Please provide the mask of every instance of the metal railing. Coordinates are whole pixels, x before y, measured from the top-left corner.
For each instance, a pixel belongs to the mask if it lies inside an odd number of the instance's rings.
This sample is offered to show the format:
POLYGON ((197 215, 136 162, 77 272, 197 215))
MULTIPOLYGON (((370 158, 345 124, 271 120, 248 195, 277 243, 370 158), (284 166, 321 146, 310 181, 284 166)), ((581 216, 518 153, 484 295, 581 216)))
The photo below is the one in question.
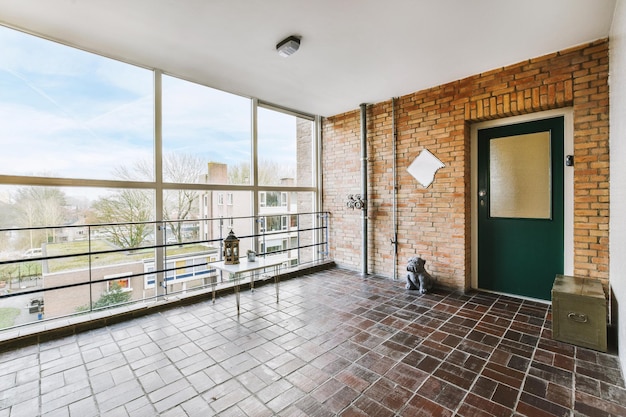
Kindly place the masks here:
POLYGON ((255 251, 256 257, 282 259, 282 271, 326 260, 329 255, 329 214, 325 212, 275 214, 259 216, 228 217, 182 220, 0 229, 0 237, 4 242, 0 250, 0 331, 54 319, 132 305, 154 303, 172 296, 183 297, 209 289, 213 291, 232 286, 233 282, 219 273, 211 264, 221 261, 223 240, 231 229, 239 237, 240 256, 245 257, 248 251, 255 251))

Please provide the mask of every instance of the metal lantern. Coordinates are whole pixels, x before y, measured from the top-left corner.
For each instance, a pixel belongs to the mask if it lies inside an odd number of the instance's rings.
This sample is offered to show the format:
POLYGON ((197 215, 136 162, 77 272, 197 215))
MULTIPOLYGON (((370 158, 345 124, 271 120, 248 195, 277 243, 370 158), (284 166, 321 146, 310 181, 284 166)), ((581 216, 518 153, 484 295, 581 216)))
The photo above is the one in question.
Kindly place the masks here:
POLYGON ((224 242, 223 256, 225 264, 239 264, 239 240, 234 234, 232 230, 231 230, 228 235, 224 242))

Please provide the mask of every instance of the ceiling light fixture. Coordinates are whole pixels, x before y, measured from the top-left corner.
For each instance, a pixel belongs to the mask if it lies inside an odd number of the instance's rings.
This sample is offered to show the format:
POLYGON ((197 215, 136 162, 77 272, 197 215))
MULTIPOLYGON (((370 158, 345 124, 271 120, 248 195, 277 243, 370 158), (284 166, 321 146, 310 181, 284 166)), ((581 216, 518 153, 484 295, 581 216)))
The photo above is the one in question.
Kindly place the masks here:
POLYGON ((295 36, 289 36, 289 37, 280 42, 276 45, 276 49, 279 55, 283 57, 287 57, 293 54, 299 49, 300 45, 300 39, 295 36))

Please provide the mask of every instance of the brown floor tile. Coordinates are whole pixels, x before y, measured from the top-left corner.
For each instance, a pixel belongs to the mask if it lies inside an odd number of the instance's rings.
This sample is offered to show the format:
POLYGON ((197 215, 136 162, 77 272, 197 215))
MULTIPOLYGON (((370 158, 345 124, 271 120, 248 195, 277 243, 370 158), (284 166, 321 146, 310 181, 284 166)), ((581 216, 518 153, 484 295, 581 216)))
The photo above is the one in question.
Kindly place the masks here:
POLYGON ((407 406, 399 415, 405 417, 428 417, 432 416, 449 417, 453 416, 453 412, 445 408, 445 407, 418 394, 414 396, 407 406))
POLYGON ((439 290, 423 295, 403 289, 405 283, 335 268, 280 283, 281 300, 277 305, 273 285, 258 285, 254 292, 241 292, 241 314, 237 316, 233 295, 225 295, 216 300, 172 309, 107 327, 5 352, 0 352, 0 415, 135 415, 190 416, 205 415, 262 417, 269 416, 300 417, 361 416, 554 417, 626 416, 626 391, 618 357, 552 340, 551 308, 546 304, 488 293, 472 292, 465 294, 439 290))
POLYGON ((454 385, 450 384, 435 377, 431 376, 422 384, 417 393, 422 396, 450 410, 455 410, 460 404, 466 395, 466 391, 454 385))
POLYGON ((545 417, 551 416, 566 417, 570 416, 570 409, 554 403, 546 399, 540 398, 527 393, 522 393, 517 408, 516 406, 516 411, 530 416, 545 417))
POLYGON ((386 408, 395 412, 401 409, 413 395, 412 391, 402 386, 398 386, 396 382, 385 378, 381 378, 368 389, 364 392, 364 396, 373 401, 384 406, 386 408))

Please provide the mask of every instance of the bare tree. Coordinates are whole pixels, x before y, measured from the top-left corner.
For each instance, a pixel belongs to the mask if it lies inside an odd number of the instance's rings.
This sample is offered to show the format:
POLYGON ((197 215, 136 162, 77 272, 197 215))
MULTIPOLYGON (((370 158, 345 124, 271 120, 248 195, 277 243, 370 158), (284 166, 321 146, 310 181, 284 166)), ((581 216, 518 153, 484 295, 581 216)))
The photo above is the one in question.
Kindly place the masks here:
MULTIPOLYGON (((170 229, 178 242, 182 242, 183 238, 182 233, 184 222, 174 220, 184 220, 191 219, 194 213, 198 214, 197 203, 200 194, 197 190, 182 189, 178 190, 165 192, 164 196, 163 213, 163 219, 167 221, 170 229)), ((193 155, 187 154, 168 154, 164 160, 163 169, 164 182, 178 183, 182 184, 197 183, 201 175, 205 170, 205 164, 201 159, 193 155)))
MULTIPOLYGON (((281 178, 295 178, 295 171, 292 167, 284 166, 276 161, 264 160, 259 161, 258 173, 259 179, 257 184, 266 185, 279 185, 281 178)), ((250 170, 250 164, 245 162, 228 168, 228 184, 248 184, 251 177, 250 170)))
POLYGON ((102 197, 93 203, 93 209, 95 210, 98 221, 107 225, 102 228, 107 231, 112 242, 119 247, 128 248, 138 248, 153 230, 149 223, 144 223, 151 220, 153 203, 149 191, 128 189, 118 190, 112 195, 106 197, 102 197))
MULTIPOLYGON (((65 224, 68 220, 67 211, 65 207, 66 198, 64 192, 56 187, 27 186, 18 188, 14 200, 17 220, 19 225, 23 227, 50 226, 57 226, 65 224)), ((30 231, 29 236, 29 241, 30 247, 34 247, 50 240, 54 241, 54 229, 45 229, 41 231, 30 231)))
MULTIPOLYGON (((147 191, 135 190, 117 190, 113 196, 99 199, 93 206, 96 212, 97 220, 103 223, 145 222, 153 219, 152 210, 153 202, 147 191)), ((163 197, 163 219, 168 222, 168 226, 178 241, 182 241, 182 234, 183 222, 176 220, 183 220, 191 218, 199 195, 198 191, 181 188, 180 190, 166 191, 163 197)), ((163 182, 183 184, 196 183, 204 170, 204 162, 194 155, 173 153, 165 155, 163 162, 163 182)), ((152 231, 145 223, 123 226, 109 226, 105 228, 111 235, 114 243, 122 247, 133 248, 139 247, 152 231)), ((140 160, 131 165, 118 166, 114 171, 114 176, 119 179, 126 180, 153 180, 153 166, 148 160, 140 160)))
POLYGON ((243 162, 236 165, 228 167, 228 184, 233 184, 238 185, 245 184, 245 185, 249 184, 251 176, 250 175, 250 164, 243 162))

